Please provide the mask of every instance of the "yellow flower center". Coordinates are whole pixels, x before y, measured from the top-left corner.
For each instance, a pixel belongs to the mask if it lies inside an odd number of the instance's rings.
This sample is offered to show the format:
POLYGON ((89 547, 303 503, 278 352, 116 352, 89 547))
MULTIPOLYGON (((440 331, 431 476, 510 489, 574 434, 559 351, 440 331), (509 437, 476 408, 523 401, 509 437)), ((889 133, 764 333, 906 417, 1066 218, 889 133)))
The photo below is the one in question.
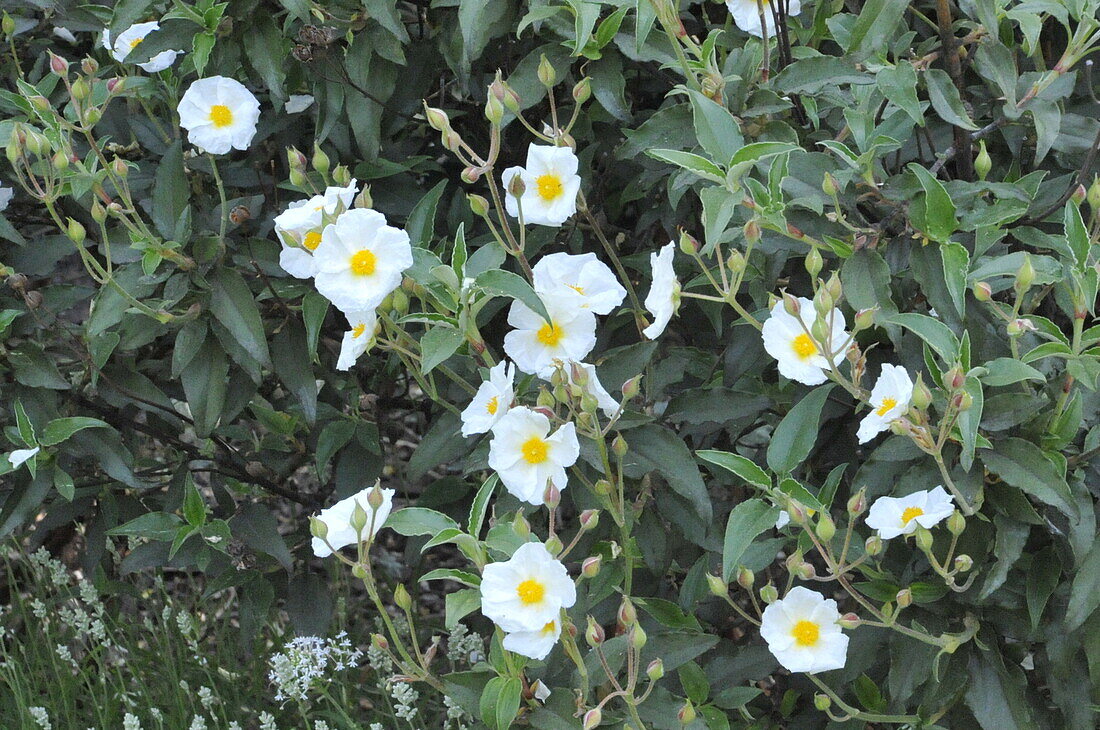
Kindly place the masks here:
POLYGON ((233 113, 228 106, 218 104, 211 107, 209 115, 210 120, 216 128, 224 128, 233 124, 233 113))
POLYGON ((517 587, 517 594, 521 602, 526 605, 538 604, 542 601, 545 595, 545 585, 534 579, 528 579, 521 582, 517 587))
POLYGON ((876 416, 882 417, 897 405, 896 399, 888 397, 883 399, 880 406, 875 410, 876 416))
POLYGON ((923 508, 915 507, 909 507, 904 510, 901 516, 901 521, 903 526, 908 524, 911 520, 924 514, 923 508))
POLYGON ((552 173, 548 173, 537 177, 536 182, 537 190, 538 194, 543 201, 550 202, 561 196, 563 192, 563 183, 558 175, 552 173))
POLYGON ((142 38, 137 38, 129 42, 129 46, 130 50, 132 50, 142 43, 144 39, 142 38))
POLYGON ((357 338, 364 334, 366 328, 366 324, 361 323, 354 326, 352 330, 352 337, 357 338))
POLYGON ((377 261, 376 256, 369 250, 364 249, 356 253, 350 257, 349 264, 352 273, 358 276, 369 276, 375 273, 377 261))
POLYGON ((583 287, 574 285, 568 285, 567 283, 566 287, 567 286, 577 292, 578 294, 585 295, 585 290, 583 287))
POLYGON ((314 251, 318 246, 322 238, 321 234, 315 231, 311 231, 304 236, 303 243, 304 248, 310 251, 314 251))
POLYGON ((499 405, 499 396, 494 396, 486 403, 486 410, 488 414, 492 415, 496 415, 499 405))
POLYGON ((530 464, 539 464, 544 462, 548 459, 549 451, 549 447, 546 441, 539 437, 535 436, 527 440, 521 447, 521 451, 524 459, 530 464))
POLYGON ((536 336, 539 342, 548 347, 556 347, 564 336, 564 331, 556 325, 551 323, 546 323, 538 331, 536 336))
POLYGON ((541 632, 541 633, 546 634, 552 634, 556 629, 556 624, 553 620, 545 624, 541 632))
POLYGON ((817 644, 820 638, 820 628, 818 624, 814 622, 806 620, 799 620, 791 630, 791 635, 795 640, 796 644, 801 647, 811 647, 817 644))
POLYGON ((803 361, 818 353, 818 348, 809 335, 802 333, 797 336, 793 341, 791 346, 796 355, 803 361))

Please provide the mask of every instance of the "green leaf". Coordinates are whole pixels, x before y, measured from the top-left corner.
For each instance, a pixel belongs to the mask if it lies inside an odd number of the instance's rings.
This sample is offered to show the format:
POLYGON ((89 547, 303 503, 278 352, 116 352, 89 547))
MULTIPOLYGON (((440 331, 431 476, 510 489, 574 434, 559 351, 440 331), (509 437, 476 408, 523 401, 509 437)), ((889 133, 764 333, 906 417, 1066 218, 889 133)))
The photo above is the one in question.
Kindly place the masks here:
POLYGON ((760 160, 801 149, 798 145, 782 142, 758 142, 746 145, 738 150, 734 155, 730 163, 731 167, 747 163, 754 163, 760 160))
POLYGON ((814 512, 820 512, 826 508, 819 499, 815 496, 802 484, 793 478, 788 477, 781 480, 778 486, 779 491, 803 505, 814 512))
POLYGON ((72 477, 60 467, 55 465, 53 476, 53 483, 54 487, 63 498, 70 502, 72 501, 75 495, 75 485, 72 477))
POLYGON ((480 487, 471 504, 467 525, 467 532, 477 540, 481 532, 488 509, 489 502, 499 482, 499 477, 495 473, 490 475, 480 487))
POLYGON ((1084 623, 1100 604, 1100 540, 1093 543, 1092 547, 1081 563, 1073 578, 1069 596, 1069 602, 1066 610, 1065 627, 1067 632, 1072 632, 1084 623))
POLYGON ((916 94, 917 76, 912 64, 907 62, 903 62, 893 66, 885 66, 877 72, 876 79, 877 87, 890 102, 904 111, 920 126, 924 126, 925 122, 921 104, 916 94))
POLYGON ((474 611, 480 609, 480 589, 463 589, 445 595, 445 628, 452 631, 460 620, 474 611))
POLYGON ((696 452, 696 456, 712 464, 716 465, 733 473, 748 483, 764 489, 772 487, 771 479, 766 472, 748 458, 732 453, 715 450, 702 450, 696 452))
POLYGON ((695 90, 687 90, 692 107, 694 125, 699 142, 710 158, 723 162, 728 162, 736 151, 743 146, 743 140, 738 123, 728 109, 695 90))
POLYGON ((272 340, 271 349, 274 369, 279 378, 298 401, 308 424, 312 425, 316 421, 318 389, 309 352, 306 333, 302 324, 293 320, 281 328, 272 340))
POLYGON ((945 71, 937 68, 930 68, 925 71, 925 79, 932 105, 939 116, 945 121, 957 127, 972 131, 978 130, 978 126, 970 119, 964 107, 958 91, 945 71))
POLYGON ((182 509, 185 520, 193 527, 201 527, 206 521, 206 506, 202 498, 194 484, 188 479, 184 491, 184 498, 182 509))
POLYGON ((192 361, 182 372, 180 378, 194 424, 196 433, 200 438, 207 438, 218 423, 224 406, 228 380, 229 365, 225 353, 218 344, 216 338, 210 336, 192 361))
POLYGON ((32 423, 26 413, 24 406, 20 400, 16 400, 14 411, 15 409, 17 428, 20 438, 26 446, 31 447, 38 445, 37 437, 32 423))
POLYGON ((406 224, 406 230, 414 247, 429 248, 434 235, 436 211, 442 195, 448 182, 444 180, 435 185, 429 192, 422 197, 409 215, 406 224))
POLYGON ((279 524, 272 510, 259 503, 244 503, 231 520, 232 534, 246 544, 249 548, 272 557, 285 569, 289 571, 293 568, 293 558, 287 546, 286 541, 279 532, 279 524))
POLYGON ((479 706, 481 717, 490 730, 508 730, 519 709, 522 688, 520 680, 515 677, 497 677, 489 680, 482 693, 479 706))
POLYGON ((481 585, 481 577, 477 574, 456 569, 442 568, 433 570, 420 577, 419 581, 444 580, 452 580, 475 588, 481 585))
POLYGON ((879 49, 896 38, 895 29, 909 5, 908 0, 869 0, 863 6, 850 33, 846 50, 849 55, 859 58, 879 49))
POLYGON ((192 58, 197 74, 201 77, 205 68, 216 41, 215 35, 213 31, 208 30, 194 35, 192 49, 192 58))
POLYGON ((827 384, 814 388, 791 409, 775 429, 772 435, 767 452, 768 467, 777 474, 789 474, 810 455, 818 436, 820 416, 827 398, 833 388, 833 384, 827 384))
POLYGON ((163 512, 149 512, 114 528, 107 530, 106 534, 112 536, 129 536, 142 537, 157 541, 169 541, 173 539, 179 527, 183 524, 183 520, 177 515, 163 512))
POLYGON ((1080 209, 1071 201, 1066 203, 1064 214, 1064 227, 1067 241, 1076 261, 1078 271, 1084 271, 1088 264, 1091 243, 1088 231, 1084 223, 1080 209))
POLYGON ((45 446, 51 446, 63 442, 76 432, 89 428, 109 427, 107 423, 99 419, 88 417, 66 417, 50 421, 44 429, 39 442, 45 446))
POLYGON ((1050 597, 1060 582, 1062 567, 1061 561, 1053 545, 1049 545, 1033 556, 1026 582, 1026 596, 1032 631, 1037 628, 1050 597))
POLYGON ((189 204, 190 191, 184 170, 182 151, 182 141, 178 140, 168 147, 156 168, 151 215, 158 231, 164 238, 170 239, 174 237, 178 221, 189 204))
POLYGON ((690 171, 703 178, 718 183, 724 182, 724 172, 720 167, 710 160, 697 154, 682 151, 667 149, 646 149, 646 154, 655 159, 672 164, 690 171))
POLYGON ((1036 445, 1029 441, 1014 437, 997 442, 993 451, 982 452, 982 460, 988 470, 1000 477, 1003 481, 1046 504, 1053 506, 1072 518, 1076 517, 1079 510, 1064 476, 1036 445))
POLYGON ((507 271, 497 269, 483 272, 476 277, 475 284, 488 295, 497 297, 501 296, 520 301, 549 322, 549 316, 543 303, 528 282, 520 276, 507 271))
POLYGON ((931 347, 947 363, 953 363, 958 356, 959 344, 949 327, 940 321, 926 315, 911 313, 900 313, 889 317, 886 322, 899 325, 913 332, 931 347))
POLYGON ((723 581, 729 583, 745 551, 757 536, 774 527, 780 511, 761 498, 753 498, 737 505, 731 512, 728 519, 723 540, 722 565, 723 581))
POLYGON ((647 471, 657 471, 664 477, 672 490, 691 503, 697 515, 705 522, 709 523, 712 517, 712 508, 707 490, 694 460, 684 441, 671 430, 654 424, 648 424, 631 430, 628 435, 629 451, 623 464, 640 466, 647 471))
POLYGON ((953 304, 961 316, 965 316, 965 308, 967 283, 970 261, 968 250, 961 244, 956 242, 948 242, 941 246, 942 263, 946 285, 953 304))
POLYGON ((924 220, 913 222, 923 228, 923 232, 930 238, 941 243, 947 243, 951 235, 958 227, 955 205, 943 186, 933 175, 917 163, 910 163, 907 168, 915 174, 925 193, 924 204, 924 220))
POLYGON ((444 530, 451 529, 459 530, 459 526, 453 519, 437 511, 425 508, 415 507, 408 507, 391 513, 384 526, 394 530, 403 536, 424 535, 433 535, 444 530))
POLYGON ((1034 380, 1038 382, 1045 382, 1046 378, 1041 372, 1032 367, 1013 358, 1001 357, 983 364, 987 372, 980 378, 987 386, 996 387, 1008 385, 1027 380, 1034 380))
POLYGON ((422 358, 422 372, 426 374, 453 355, 465 340, 462 332, 454 328, 446 326, 437 326, 427 331, 421 339, 420 343, 422 358))
POLYGON ((246 352, 261 365, 271 367, 270 357, 262 321, 252 293, 242 276, 230 267, 220 267, 210 278, 212 289, 210 308, 216 319, 223 325, 246 352))

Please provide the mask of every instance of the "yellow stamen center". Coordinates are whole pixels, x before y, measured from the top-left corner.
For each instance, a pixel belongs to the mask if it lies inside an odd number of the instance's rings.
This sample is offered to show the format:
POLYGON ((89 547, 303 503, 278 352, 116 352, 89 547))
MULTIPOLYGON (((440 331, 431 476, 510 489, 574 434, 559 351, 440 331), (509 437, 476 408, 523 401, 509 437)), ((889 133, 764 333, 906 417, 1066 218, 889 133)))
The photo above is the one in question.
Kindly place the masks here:
POLYGON ((563 184, 559 176, 553 173, 549 173, 539 176, 536 180, 537 192, 541 199, 546 202, 550 202, 561 196, 563 192, 563 184))
POLYGON ((566 287, 567 286, 577 292, 578 294, 585 295, 585 290, 583 287, 574 285, 568 285, 567 283, 566 287))
POLYGON ((803 333, 797 336, 793 341, 791 346, 796 355, 801 359, 805 360, 818 353, 818 348, 811 338, 807 334, 803 333))
POLYGON ((564 332, 561 328, 554 324, 544 324, 538 331, 536 336, 539 342, 548 347, 556 347, 564 336, 564 332))
POLYGON ((534 579, 528 579, 521 582, 517 587, 517 594, 521 602, 526 605, 541 603, 545 595, 545 585, 534 579))
POLYGON ((883 416, 897 405, 896 399, 888 397, 883 399, 880 406, 875 411, 876 415, 881 417, 883 416))
POLYGON ((304 236, 303 242, 303 246, 306 250, 313 251, 318 247, 322 237, 320 233, 313 231, 311 231, 304 236))
POLYGON ((795 640, 796 644, 801 647, 811 647, 817 644, 820 638, 820 628, 818 624, 807 620, 799 620, 791 630, 791 635, 795 640))
POLYGON ((350 257, 349 264, 352 273, 358 276, 369 276, 375 273, 377 261, 376 256, 369 250, 364 249, 356 253, 350 257))
POLYGON ((137 38, 129 42, 129 46, 131 50, 132 50, 142 43, 144 39, 142 38, 137 38))
POLYGON ((366 328, 365 324, 360 323, 354 326, 352 330, 352 337, 357 338, 364 334, 366 328))
POLYGON ((923 508, 915 507, 909 507, 904 510, 901 516, 902 525, 907 525, 911 520, 924 514, 923 508))
POLYGON ((544 462, 548 459, 549 451, 549 447, 545 440, 536 436, 527 440, 521 447, 521 450, 524 460, 530 464, 539 464, 544 462))
POLYGON ((551 621, 544 625, 542 632, 544 634, 552 634, 556 629, 556 625, 554 621, 551 621))
POLYGON ((209 115, 210 120, 216 128, 224 128, 233 124, 233 113, 228 106, 218 104, 211 107, 209 115))
POLYGON ((496 415, 499 405, 499 396, 494 396, 487 402, 486 406, 486 410, 488 414, 492 415, 496 415))

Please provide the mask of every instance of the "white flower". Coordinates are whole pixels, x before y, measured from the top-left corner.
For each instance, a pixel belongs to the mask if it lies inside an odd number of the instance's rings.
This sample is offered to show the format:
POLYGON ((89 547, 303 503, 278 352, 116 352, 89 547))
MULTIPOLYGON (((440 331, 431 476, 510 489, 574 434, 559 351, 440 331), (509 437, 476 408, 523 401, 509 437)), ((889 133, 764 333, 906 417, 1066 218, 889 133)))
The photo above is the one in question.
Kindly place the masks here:
POLYGON ((10 203, 10 202, 14 195, 14 189, 10 187, 0 186, 0 212, 6 210, 10 203))
POLYGON ((626 293, 613 272, 592 253, 573 255, 565 253, 555 253, 543 257, 533 266, 533 287, 544 301, 559 301, 567 308, 587 309, 598 315, 607 315, 623 302, 626 293))
POLYGON ((775 525, 775 529, 779 530, 787 526, 790 522, 790 517, 789 513, 785 510, 781 510, 777 518, 775 525))
POLYGON ((570 308, 552 302, 544 302, 550 317, 550 323, 517 299, 511 306, 508 316, 508 324, 515 328, 504 337, 504 350, 521 371, 549 378, 553 371, 555 362, 581 361, 591 352, 596 342, 596 317, 590 310, 570 308))
POLYGON ((284 106, 284 110, 289 114, 298 113, 303 111, 311 106, 315 102, 315 98, 311 95, 290 95, 284 106))
POLYGON ((40 450, 40 446, 28 449, 20 449, 12 451, 8 456, 8 460, 14 470, 35 456, 40 450))
POLYGON ((913 383, 904 367, 884 363, 879 377, 874 386, 869 399, 872 409, 861 421, 857 435, 859 443, 865 443, 889 428, 891 423, 905 415, 908 409, 913 391, 913 383))
MULTIPOLYGON (((761 9, 756 0, 726 0, 727 5, 733 17, 735 24, 743 31, 757 37, 763 37, 762 28, 760 19, 761 9)), ((776 35, 775 26, 769 0, 761 0, 762 10, 768 37, 773 39, 776 35)), ((801 10, 800 0, 789 0, 787 15, 792 16, 798 15, 801 10)))
POLYGON ((567 423, 550 435, 550 420, 543 414, 521 405, 512 409, 494 425, 487 464, 497 472, 506 489, 520 500, 536 505, 543 505, 543 496, 549 481, 561 491, 567 487, 566 468, 572 466, 579 458, 579 444, 573 423, 567 423))
POLYGON ((386 218, 380 213, 371 209, 355 208, 338 217, 336 222, 325 227, 322 238, 313 255, 316 266, 315 283, 318 291, 342 311, 360 311, 376 309, 387 295, 400 285, 403 271, 412 265, 413 259, 409 236, 405 231, 386 225, 386 218))
POLYGON ((327 526, 328 530, 325 541, 313 536, 311 544, 315 555, 321 558, 328 557, 332 552, 346 546, 356 544, 359 536, 355 528, 351 524, 356 505, 360 506, 366 514, 367 518, 362 534, 364 540, 373 537, 384 524, 392 509, 392 500, 395 493, 394 489, 380 489, 383 500, 375 514, 367 499, 374 487, 371 487, 340 501, 328 508, 322 510, 316 517, 327 526))
POLYGON ((931 490, 918 491, 900 498, 888 497, 881 497, 871 505, 866 521, 867 526, 877 530, 879 537, 884 540, 914 533, 919 526, 929 529, 952 514, 954 510, 953 497, 945 491, 941 485, 931 490))
POLYGON ((786 596, 766 607, 763 613, 760 632, 772 654, 788 671, 813 673, 843 668, 849 639, 841 630, 836 602, 806 588, 799 586, 790 590, 786 596))
MULTIPOLYGON (((112 41, 109 29, 103 30, 102 45, 117 62, 124 62, 130 53, 145 40, 148 35, 159 30, 159 24, 155 22, 147 22, 133 25, 121 33, 112 41)), ((155 55, 145 62, 137 65, 147 72, 154 73, 164 70, 171 66, 179 55, 185 52, 181 50, 165 50, 155 55)))
MULTIPOLYGON (((806 331, 812 326, 816 314, 811 300, 800 297, 798 301, 805 328, 798 319, 786 312, 782 298, 773 305, 769 318, 764 322, 762 332, 765 350, 777 360, 779 372, 786 377, 807 385, 817 385, 827 381, 826 370, 829 366, 829 361, 822 353, 818 343, 814 341, 806 331)), ((825 321, 832 321, 830 344, 833 355, 833 364, 843 362, 848 335, 845 330, 846 323, 843 313, 835 307, 825 321)))
POLYGON ((247 150, 254 136, 260 113, 259 102, 246 87, 236 80, 220 76, 214 76, 194 81, 184 94, 178 106, 181 126, 188 131, 188 141, 204 152, 215 154, 226 154, 232 149, 247 150))
POLYGON ((513 386, 515 374, 515 366, 507 361, 502 361, 489 370, 489 378, 480 385, 471 402, 461 414, 462 424, 461 434, 465 437, 489 431, 510 409, 514 397, 513 386))
POLYGON ((534 632, 543 630, 549 623, 558 621, 561 609, 571 607, 576 601, 576 588, 564 565, 553 557, 541 543, 529 542, 519 547, 508 561, 491 563, 484 568, 480 590, 482 602, 482 613, 506 632, 534 632))
POLYGON ((577 174, 579 162, 572 150, 567 147, 557 147, 531 144, 529 148, 526 167, 510 167, 503 172, 502 178, 506 192, 514 176, 520 176, 525 186, 524 193, 518 200, 510 193, 506 193, 505 207, 510 216, 519 217, 521 207, 524 224, 558 227, 576 212, 576 201, 582 179, 577 174))
POLYGON ((573 365, 584 371, 587 377, 583 388, 587 393, 595 398, 599 407, 608 418, 612 418, 619 412, 620 404, 604 387, 598 378, 594 365, 581 362, 573 362, 564 368, 565 372, 569 379, 570 383, 574 383, 573 372, 573 365))
POLYGON ((371 345, 374 340, 375 329, 377 322, 377 316, 375 310, 346 313, 350 328, 344 335, 338 360, 335 370, 342 371, 349 370, 357 360, 371 345))
POLYGON ((560 621, 556 618, 546 623, 541 629, 529 631, 518 631, 505 634, 502 644, 504 649, 536 660, 542 660, 550 653, 560 637, 561 631, 560 621))
POLYGON ((310 278, 317 272, 312 253, 320 243, 323 230, 327 222, 351 208, 356 194, 357 181, 353 179, 347 187, 330 186, 320 195, 291 203, 286 210, 274 219, 275 231, 282 244, 280 255, 280 267, 297 278, 310 278))
POLYGON ((536 680, 531 686, 532 696, 537 700, 544 703, 551 696, 551 691, 549 687, 544 684, 541 680, 536 680))
POLYGON ((675 244, 671 242, 664 246, 657 252, 649 254, 652 271, 652 284, 644 303, 647 309, 654 316, 654 322, 643 330, 643 334, 651 340, 661 335, 679 306, 680 292, 680 285, 675 275, 673 264, 675 244))
POLYGON ((71 44, 77 44, 77 39, 71 30, 62 26, 55 26, 52 30, 53 35, 71 44))

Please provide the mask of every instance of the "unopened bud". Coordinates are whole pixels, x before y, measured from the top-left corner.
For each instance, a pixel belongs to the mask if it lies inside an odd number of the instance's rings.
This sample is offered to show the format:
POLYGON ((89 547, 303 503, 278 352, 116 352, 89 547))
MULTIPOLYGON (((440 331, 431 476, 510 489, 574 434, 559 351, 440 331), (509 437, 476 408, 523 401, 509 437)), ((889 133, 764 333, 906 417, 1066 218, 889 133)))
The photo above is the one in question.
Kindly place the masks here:
POLYGON ((323 541, 327 538, 328 532, 328 527, 326 523, 315 516, 311 516, 309 519, 310 523, 310 529, 311 535, 323 541))
POLYGON ((589 557, 582 562, 581 571, 582 576, 589 579, 596 577, 599 573, 602 565, 602 557, 600 555, 589 557))
POLYGON ((358 536, 361 534, 368 524, 369 518, 366 512, 357 500, 353 509, 350 521, 351 526, 358 536))
POLYGON ((983 139, 979 144, 979 152, 974 161, 974 168, 978 175, 980 181, 985 181, 992 166, 992 160, 986 148, 985 142, 983 139))
POLYGON ((817 693, 814 697, 814 705, 816 709, 822 712, 828 711, 833 701, 825 693, 817 693))
POLYGON ((959 572, 967 572, 971 570, 973 566, 973 560, 968 554, 960 554, 955 558, 954 565, 959 572))
POLYGON ((52 53, 49 54, 50 58, 50 67, 52 72, 59 76, 63 76, 67 74, 68 62, 63 58, 52 53))
POLYGON ((460 174, 460 179, 467 184, 472 184, 477 182, 480 178, 482 173, 478 168, 471 166, 465 168, 460 174))
POLYGON ((311 162, 313 169, 325 175, 330 168, 330 158, 317 143, 314 143, 314 150, 311 162))
POLYGON ((624 596, 620 604, 617 615, 618 620, 621 625, 625 627, 633 626, 637 621, 637 613, 635 608, 629 598, 624 596))
POLYGON ((946 525, 948 530, 951 534, 956 536, 961 534, 965 530, 966 524, 966 520, 960 511, 956 510, 948 517, 946 525))
POLYGON ((460 135, 452 129, 442 132, 441 141, 445 149, 453 152, 458 151, 462 144, 462 139, 460 135))
POLYGON ((490 93, 485 105, 484 112, 486 118, 492 125, 499 125, 503 119, 505 108, 502 100, 497 98, 490 93))
POLYGON ((442 132, 450 129, 450 124, 448 115, 441 109, 429 107, 425 106, 425 116, 431 128, 437 131, 442 132))
POLYGON ((289 169, 294 170, 304 171, 307 163, 307 159, 303 153, 293 146, 286 149, 288 165, 289 169))
POLYGON ((512 177, 507 186, 507 191, 513 198, 522 198, 526 190, 526 186, 521 175, 516 174, 512 177))
POLYGON ((386 652, 389 648, 389 642, 383 635, 376 633, 371 635, 371 643, 375 648, 386 652))
POLYGON ((614 454, 620 461, 628 454, 629 447, 628 443, 620 432, 612 442, 611 447, 614 454))
POLYGON ((112 78, 107 81, 107 87, 108 93, 112 94, 123 91, 125 87, 125 80, 122 78, 112 78))
POLYGON ((814 579, 816 576, 816 570, 812 564, 807 562, 802 562, 793 571, 797 577, 804 581, 808 581, 814 579))
POLYGON ((555 509, 560 505, 561 497, 561 491, 550 481, 544 491, 543 498, 543 502, 546 507, 550 509, 555 509))
POLYGON ((965 375, 960 368, 956 366, 950 369, 944 376, 944 383, 951 391, 959 391, 965 384, 965 375))
POLYGON ((82 78, 78 78, 71 84, 71 94, 74 99, 78 101, 82 101, 86 99, 90 93, 90 88, 88 82, 82 78))
POLYGON ((630 629, 629 634, 629 640, 631 647, 637 651, 642 649, 646 644, 648 639, 647 634, 639 623, 635 623, 630 629))
POLYGON ((838 191, 837 183, 834 177, 830 173, 826 172, 822 182, 822 190, 827 196, 832 197, 836 195, 838 191))
POLYGON ((1018 270, 1015 277, 1015 287, 1018 292, 1023 292, 1030 288, 1035 278, 1035 271, 1029 254, 1025 253, 1023 262, 1018 270))
POLYGON ((925 552, 931 551, 934 543, 934 537, 930 531, 922 526, 918 526, 915 533, 915 541, 919 549, 925 552))
POLYGON ((900 610, 908 607, 913 603, 913 597, 911 589, 905 588, 898 591, 895 597, 895 600, 900 610))
POLYGON ((822 269, 823 265, 823 257, 816 247, 812 247, 810 251, 805 257, 804 264, 807 271, 811 277, 816 277, 822 269))
POLYGON ((600 511, 595 509, 589 509, 582 512, 579 517, 579 522, 581 529, 587 531, 594 530, 598 525, 599 521, 600 511))
POLYGON ((593 730, 601 724, 602 720, 602 711, 598 708, 594 708, 585 713, 583 719, 582 730, 593 730))
POLYGON ((911 400, 911 404, 916 408, 920 410, 926 410, 932 401, 932 395, 929 389, 923 382, 922 374, 918 374, 917 380, 915 384, 911 400))
POLYGON ((742 272, 746 266, 746 260, 743 254, 737 249, 733 249, 727 259, 726 263, 732 275, 736 276, 742 272))
POLYGON ((83 225, 74 219, 69 217, 66 233, 69 238, 75 243, 79 245, 82 244, 86 236, 86 231, 83 225))
POLYGON ((816 532, 819 538, 826 543, 830 542, 836 533, 836 525, 827 512, 822 512, 818 519, 817 528, 816 532))
POLYGON ((665 672, 663 662, 660 658, 658 658, 649 663, 646 669, 646 674, 650 681, 654 682, 658 681, 663 677, 665 672))
POLYGON ((544 543, 544 546, 551 555, 557 556, 563 551, 564 546, 560 538, 556 535, 550 535, 544 543))
POLYGON ((972 289, 973 296, 979 301, 986 302, 990 301, 992 297, 992 290, 989 284, 983 281, 978 281, 973 284, 972 289))
POLYGON ((475 194, 469 194, 467 197, 468 203, 472 212, 479 217, 483 217, 487 215, 489 210, 489 202, 485 197, 475 194))
POLYGON ((381 508, 384 503, 384 495, 381 490, 380 485, 380 481, 376 479, 376 482, 368 493, 367 498, 368 504, 372 510, 376 512, 381 508))
POLYGON ((801 306, 797 298, 788 292, 784 291, 782 295, 785 312, 789 315, 797 318, 800 314, 801 306))
POLYGON ((797 240, 801 240, 805 235, 803 231, 795 225, 788 223, 787 228, 787 232, 790 237, 797 240))
POLYGON ((9 38, 15 33, 16 27, 14 19, 5 10, 0 18, 0 31, 2 31, 5 37, 9 38))
POLYGON ((679 248, 685 255, 693 256, 699 251, 700 247, 698 242, 695 238, 691 236, 685 231, 681 230, 679 238, 679 248))
POLYGON ((761 237, 761 229, 759 224, 755 219, 751 219, 744 225, 743 232, 746 240, 750 243, 755 243, 759 241, 761 237))
POLYGON ((107 217, 107 211, 101 203, 96 199, 91 206, 90 212, 93 219, 96 223, 103 223, 107 217))
POLYGON ((755 582, 755 575, 751 570, 744 566, 739 566, 736 579, 739 586, 746 590, 751 590, 755 582))
POLYGON ((973 403, 973 398, 970 393, 966 391, 962 391, 955 396, 956 407, 959 412, 964 412, 970 409, 973 403))
POLYGON ((815 342, 830 342, 830 326, 825 317, 826 316, 818 316, 810 326, 810 333, 815 342))
POLYGON ((696 712, 690 700, 687 700, 677 713, 677 717, 681 725, 688 725, 694 722, 697 716, 696 712))
POLYGON ((1071 200, 1075 205, 1079 206, 1087 199, 1087 193, 1086 189, 1082 184, 1078 184, 1071 195, 1071 200))
POLYGON ((850 498, 847 503, 847 510, 849 515, 853 517, 857 517, 863 513, 867 507, 866 498, 866 487, 861 487, 859 491, 850 498))
POLYGON ((826 284, 826 288, 834 302, 838 302, 842 299, 843 293, 843 288, 839 276, 835 270, 830 277, 826 284))
POLYGON ((557 77, 556 72, 554 68, 545 55, 541 55, 540 62, 537 71, 537 75, 540 82, 549 89, 555 85, 557 77))
POLYGON ((336 184, 345 187, 349 185, 352 178, 349 170, 346 165, 338 165, 333 171, 333 179, 336 184))
POLYGON ((121 179, 126 179, 128 175, 129 169, 125 161, 120 158, 115 157, 112 163, 113 172, 121 179))
POLYGON ((521 99, 517 92, 506 82, 502 82, 504 93, 502 101, 506 109, 514 114, 518 114, 522 103, 521 99))
POLYGON ((520 537, 526 539, 530 534, 530 525, 521 511, 517 511, 512 523, 514 533, 520 537))
POLYGON ((299 188, 304 188, 307 184, 307 179, 305 175, 301 170, 292 168, 289 172, 289 179, 292 185, 299 188))
POLYGON ((585 635, 586 641, 590 647, 595 647, 603 643, 605 639, 605 633, 603 627, 595 621, 593 617, 589 615, 587 618, 587 625, 585 635))
POLYGON ((871 535, 865 542, 864 550, 870 557, 876 557, 882 553, 884 546, 884 541, 877 535, 871 535))
POLYGON ((725 581, 719 576, 713 574, 707 573, 706 578, 711 594, 717 597, 723 597, 728 596, 728 587, 725 581))
POLYGON ((853 629, 858 627, 861 623, 859 616, 854 613, 850 612, 840 616, 838 623, 843 629, 853 629))
POLYGON ((575 103, 580 104, 584 104, 591 96, 591 79, 588 77, 584 77, 573 87, 572 94, 575 103))
POLYGON ((863 331, 873 326, 874 322, 874 315, 877 308, 860 309, 856 315, 854 321, 854 329, 857 331, 863 331))
POLYGON ((51 162, 53 167, 59 171, 64 171, 69 167, 70 161, 67 155, 63 151, 59 151, 53 155, 51 162))
POLYGON ((642 376, 639 375, 629 379, 623 383, 622 390, 623 395, 626 400, 632 400, 640 394, 642 376))
POLYGON ((412 603, 411 597, 403 584, 398 583, 394 591, 394 601, 396 605, 404 611, 408 611, 411 609, 412 603))
POLYGON ((1087 200, 1094 216, 1100 216, 1100 176, 1096 176, 1087 193, 1087 200))
POLYGON ((764 603, 769 605, 774 603, 778 598, 778 591, 774 585, 770 583, 761 588, 759 592, 759 596, 764 603))

